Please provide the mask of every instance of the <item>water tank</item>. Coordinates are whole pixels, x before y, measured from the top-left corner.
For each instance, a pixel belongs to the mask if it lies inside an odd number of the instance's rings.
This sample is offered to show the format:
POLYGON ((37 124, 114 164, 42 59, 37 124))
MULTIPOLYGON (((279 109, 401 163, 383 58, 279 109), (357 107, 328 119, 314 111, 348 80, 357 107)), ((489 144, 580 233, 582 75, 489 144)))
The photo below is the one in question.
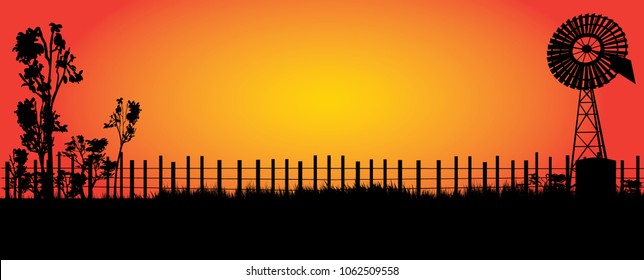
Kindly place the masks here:
POLYGON ((616 193, 616 161, 603 158, 587 158, 576 161, 576 196, 582 198, 601 198, 614 196, 616 193))

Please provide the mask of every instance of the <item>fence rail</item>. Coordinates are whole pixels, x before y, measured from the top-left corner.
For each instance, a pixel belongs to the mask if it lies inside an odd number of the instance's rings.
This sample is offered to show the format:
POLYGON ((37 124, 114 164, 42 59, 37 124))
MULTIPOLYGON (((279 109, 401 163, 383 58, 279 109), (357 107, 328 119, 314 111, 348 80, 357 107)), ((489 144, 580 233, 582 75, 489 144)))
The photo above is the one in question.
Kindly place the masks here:
MULTIPOLYGON (((318 156, 313 155, 312 166, 305 166, 302 160, 295 164, 286 159, 279 166, 276 160, 272 158, 268 164, 256 159, 253 165, 245 165, 238 159, 235 167, 223 166, 222 160, 216 160, 216 167, 206 167, 204 155, 199 157, 199 166, 192 166, 191 157, 187 156, 183 166, 178 166, 175 160, 165 165, 163 156, 159 156, 157 167, 150 167, 147 160, 137 163, 131 159, 126 171, 122 160, 119 168, 118 183, 115 188, 114 178, 106 178, 91 188, 84 185, 83 192, 90 198, 133 198, 137 197, 148 198, 162 191, 177 192, 216 191, 221 193, 257 191, 284 192, 288 193, 306 188, 314 191, 331 186, 342 190, 356 186, 385 186, 408 190, 416 194, 428 193, 435 194, 451 194, 474 190, 492 190, 498 193, 504 188, 519 188, 527 191, 542 192, 554 182, 546 179, 549 174, 569 174, 570 158, 566 156, 566 167, 558 168, 553 166, 552 157, 548 157, 547 166, 539 166, 539 154, 535 153, 534 161, 525 160, 518 166, 515 160, 510 160, 510 167, 502 167, 500 157, 496 155, 493 167, 485 161, 474 167, 472 157, 468 155, 466 167, 459 164, 459 157, 455 156, 451 165, 445 166, 441 160, 436 160, 429 168, 417 159, 414 165, 404 165, 402 160, 397 160, 396 166, 390 166, 386 158, 379 163, 370 158, 366 166, 359 161, 352 162, 350 167, 344 156, 340 156, 340 166, 332 166, 331 156, 326 156, 326 165, 318 166, 318 156), (156 176, 150 176, 150 170, 156 170, 156 176)), ((635 167, 625 167, 625 160, 620 160, 616 185, 620 191, 624 190, 626 179, 641 182, 640 156, 635 156, 635 167)), ((22 194, 11 187, 10 163, 6 161, 2 178, 5 183, 1 198, 23 198, 22 194)), ((74 164, 62 165, 60 155, 55 170, 64 170, 72 172, 80 167, 74 164)), ((62 197, 60 188, 56 188, 55 197, 62 197)), ((573 178, 568 178, 567 184, 571 186, 573 178)), ((37 170, 37 162, 34 161, 33 170, 37 170)))

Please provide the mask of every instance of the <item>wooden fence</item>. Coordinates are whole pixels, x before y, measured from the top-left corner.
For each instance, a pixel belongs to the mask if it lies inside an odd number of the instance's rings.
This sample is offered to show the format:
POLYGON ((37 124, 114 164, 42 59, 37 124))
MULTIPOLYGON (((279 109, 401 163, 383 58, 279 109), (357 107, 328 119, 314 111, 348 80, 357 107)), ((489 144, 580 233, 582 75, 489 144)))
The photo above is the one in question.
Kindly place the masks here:
MULTIPOLYGON (((505 187, 522 189, 526 191, 541 192, 553 182, 545 179, 547 174, 569 174, 570 158, 566 155, 564 168, 554 168, 552 157, 548 157, 546 167, 539 166, 539 154, 535 153, 534 163, 525 159, 519 167, 514 159, 510 161, 510 167, 501 167, 500 157, 496 155, 493 168, 483 161, 480 167, 475 167, 471 156, 468 156, 466 166, 459 164, 459 157, 455 156, 451 166, 445 167, 440 159, 431 167, 424 167, 423 162, 417 159, 412 167, 404 165, 402 160, 397 160, 397 165, 391 168, 385 158, 378 167, 371 158, 366 167, 356 160, 354 166, 348 166, 344 156, 340 156, 340 166, 332 167, 331 156, 327 156, 325 166, 319 166, 317 156, 313 156, 312 165, 305 167, 302 160, 295 165, 285 158, 282 166, 277 166, 276 159, 271 159, 270 163, 263 165, 261 160, 256 160, 254 166, 244 166, 242 160, 238 160, 235 167, 224 167, 221 159, 216 161, 216 167, 206 167, 204 156, 199 156, 199 166, 193 168, 190 155, 185 158, 185 167, 177 167, 177 162, 173 161, 166 165, 163 156, 159 156, 157 167, 148 167, 148 160, 143 160, 140 166, 130 159, 126 174, 123 161, 119 167, 119 184, 114 186, 113 178, 104 178, 105 185, 96 184, 93 188, 83 187, 88 198, 148 198, 161 191, 177 192, 216 191, 220 193, 238 193, 251 191, 290 192, 305 188, 316 191, 329 186, 343 190, 358 185, 369 187, 378 185, 404 189, 414 193, 451 194, 474 190, 487 190, 499 193, 505 187), (149 170, 156 170, 157 177, 149 176, 149 170), (206 176, 206 172, 216 171, 216 176, 206 176), (184 177, 177 177, 177 170, 183 171, 184 177), (297 172, 295 178, 291 177, 293 171, 297 172), (199 175, 193 175, 196 168, 199 175), (536 177, 540 183, 533 183, 536 177), (368 172, 367 177, 361 172, 368 172), (320 173, 327 176, 319 177, 320 173), (124 185, 126 178, 129 183, 124 185)), ((635 180, 640 182, 640 156, 635 157, 635 167, 626 169, 624 160, 619 161, 617 186, 623 191, 625 180, 635 180), (634 173, 634 175, 625 176, 625 172, 634 173)), ((8 161, 5 165, 3 198, 22 198, 21 194, 10 186, 10 166, 8 161)), ((59 154, 56 170, 67 170, 72 172, 79 167, 72 164, 66 168, 61 165, 61 158, 59 154)), ((56 197, 63 197, 59 187, 55 193, 56 197)), ((37 171, 37 160, 32 168, 37 171)), ((569 177, 567 184, 573 183, 569 177)), ((90 171, 88 177, 93 177, 90 171)))

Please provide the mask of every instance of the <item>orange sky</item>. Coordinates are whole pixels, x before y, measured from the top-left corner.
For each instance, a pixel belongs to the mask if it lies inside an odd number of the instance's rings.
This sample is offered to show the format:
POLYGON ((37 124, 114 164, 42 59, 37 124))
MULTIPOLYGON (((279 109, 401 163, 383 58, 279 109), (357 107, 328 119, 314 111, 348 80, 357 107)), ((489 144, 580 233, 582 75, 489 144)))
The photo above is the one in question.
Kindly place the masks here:
MULTIPOLYGON (((583 13, 601 13, 615 20, 625 31, 637 81, 643 60, 644 38, 639 1, 349 1, 185 1, 30 1, 27 9, 18 1, 4 3, 0 16, 0 92, 0 128, 4 135, 0 142, 0 155, 7 160, 12 148, 20 146, 19 131, 14 112, 17 102, 31 96, 17 77, 22 68, 11 51, 17 33, 29 27, 46 26, 51 21, 63 24, 63 34, 77 57, 76 65, 85 70, 83 83, 65 86, 55 106, 71 132, 56 135, 58 150, 71 135, 83 134, 87 137, 107 137, 111 142, 108 153, 115 158, 118 147, 115 131, 102 128, 120 97, 139 101, 143 110, 135 139, 125 146, 126 159, 155 161, 161 153, 170 161, 183 161, 186 155, 204 156, 212 167, 218 158, 233 167, 235 159, 252 160, 288 159, 309 161, 314 153, 321 157, 346 155, 348 162, 389 159, 411 162, 419 158, 432 164, 437 158, 451 163, 452 156, 473 156, 477 163, 500 155, 503 161, 533 159, 534 152, 553 157, 560 167, 572 146, 578 92, 560 84, 551 75, 546 62, 546 47, 553 32, 567 19, 583 13)), ((644 99, 640 84, 633 84, 620 76, 596 92, 609 157, 633 163, 635 155, 644 155, 642 106, 644 99)))

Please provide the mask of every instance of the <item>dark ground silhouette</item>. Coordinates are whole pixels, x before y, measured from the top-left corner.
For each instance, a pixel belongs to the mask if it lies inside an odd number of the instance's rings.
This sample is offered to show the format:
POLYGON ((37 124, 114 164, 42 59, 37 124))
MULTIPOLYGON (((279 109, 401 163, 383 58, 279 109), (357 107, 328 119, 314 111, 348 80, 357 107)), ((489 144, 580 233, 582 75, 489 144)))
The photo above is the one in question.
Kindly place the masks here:
POLYGON ((644 247, 640 241, 644 205, 642 197, 595 200, 579 200, 566 196, 529 196, 500 199, 484 194, 454 198, 439 198, 368 194, 307 193, 286 197, 271 197, 267 195, 252 195, 242 199, 168 197, 144 200, 5 200, 0 202, 3 247, 0 251, 2 259, 388 259, 639 259, 644 247))

